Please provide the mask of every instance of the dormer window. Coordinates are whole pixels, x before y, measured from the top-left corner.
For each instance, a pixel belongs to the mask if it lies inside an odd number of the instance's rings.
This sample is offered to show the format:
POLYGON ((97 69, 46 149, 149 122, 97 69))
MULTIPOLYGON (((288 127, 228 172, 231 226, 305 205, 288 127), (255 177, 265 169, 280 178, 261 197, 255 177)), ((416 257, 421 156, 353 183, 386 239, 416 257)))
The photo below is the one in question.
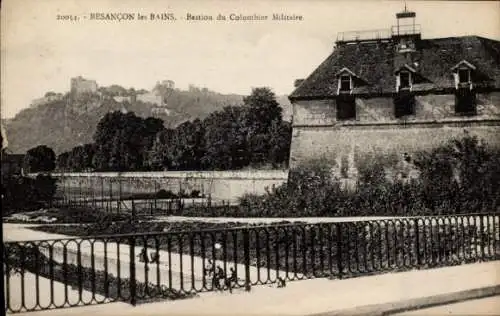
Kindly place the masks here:
POLYGON ((340 78, 340 84, 339 84, 341 93, 342 92, 350 92, 352 89, 352 77, 349 75, 341 75, 340 78))
POLYGON ((459 83, 463 84, 472 82, 471 81, 470 78, 470 69, 459 69, 458 72, 458 79, 459 83))
POLYGON ((341 94, 352 93, 354 88, 355 78, 357 79, 356 83, 360 81, 358 77, 352 71, 347 68, 343 67, 340 71, 336 73, 336 75, 338 79, 338 83, 337 94, 341 94))
POLYGON ((399 88, 402 89, 410 89, 411 87, 411 74, 408 72, 401 72, 399 76, 400 78, 400 83, 399 88))
POLYGON ((411 67, 406 64, 400 68, 395 71, 396 79, 396 91, 407 90, 411 90, 413 82, 413 74, 417 71, 411 67))
POLYGON ((465 60, 463 60, 460 62, 452 68, 451 69, 453 73, 455 81, 455 87, 456 89, 463 88, 468 88, 472 90, 473 86, 472 79, 472 74, 476 69, 476 67, 470 63, 465 60))

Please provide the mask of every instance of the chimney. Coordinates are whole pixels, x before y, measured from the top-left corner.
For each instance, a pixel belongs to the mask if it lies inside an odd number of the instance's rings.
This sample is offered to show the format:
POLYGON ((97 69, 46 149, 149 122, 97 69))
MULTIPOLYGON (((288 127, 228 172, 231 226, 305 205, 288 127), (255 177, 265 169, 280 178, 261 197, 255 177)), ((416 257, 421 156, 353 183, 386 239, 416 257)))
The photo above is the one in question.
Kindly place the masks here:
POLYGON ((302 84, 304 80, 305 79, 296 79, 294 83, 294 87, 296 88, 302 84))

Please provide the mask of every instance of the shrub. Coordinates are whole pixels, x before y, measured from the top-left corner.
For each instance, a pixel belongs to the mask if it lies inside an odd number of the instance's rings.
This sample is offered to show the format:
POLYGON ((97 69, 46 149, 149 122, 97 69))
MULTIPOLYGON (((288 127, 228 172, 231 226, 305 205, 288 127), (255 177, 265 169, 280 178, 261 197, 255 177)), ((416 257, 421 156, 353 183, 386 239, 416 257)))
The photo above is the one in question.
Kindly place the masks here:
POLYGON ((193 198, 197 198, 201 197, 201 192, 198 190, 192 190, 191 195, 189 195, 193 198))
POLYGON ((156 197, 162 199, 173 199, 179 197, 175 194, 170 190, 167 191, 163 189, 161 189, 156 193, 156 197))
POLYGON ((342 187, 330 169, 331 163, 323 159, 310 161, 290 171, 288 183, 268 190, 264 195, 245 195, 240 200, 241 213, 247 216, 268 216, 272 217, 297 216, 389 216, 449 214, 499 211, 500 199, 500 150, 491 148, 481 142, 476 138, 466 134, 464 137, 451 140, 442 146, 430 151, 416 153, 414 163, 408 155, 404 162, 397 163, 398 158, 393 155, 386 156, 371 154, 357 158, 356 165, 359 174, 358 185, 355 192, 350 192, 342 187), (408 165, 417 170, 419 177, 400 178, 396 175, 408 165))
POLYGON ((373 186, 384 185, 387 179, 386 174, 386 169, 396 164, 396 158, 392 156, 378 155, 370 153, 363 156, 356 157, 355 162, 356 167, 358 170, 359 183, 363 185, 369 186, 373 186))
POLYGON ((56 179, 46 175, 39 175, 34 179, 27 177, 9 177, 5 179, 2 184, 2 203, 3 215, 8 215, 13 213, 33 210, 48 206, 53 198, 57 189, 56 179))

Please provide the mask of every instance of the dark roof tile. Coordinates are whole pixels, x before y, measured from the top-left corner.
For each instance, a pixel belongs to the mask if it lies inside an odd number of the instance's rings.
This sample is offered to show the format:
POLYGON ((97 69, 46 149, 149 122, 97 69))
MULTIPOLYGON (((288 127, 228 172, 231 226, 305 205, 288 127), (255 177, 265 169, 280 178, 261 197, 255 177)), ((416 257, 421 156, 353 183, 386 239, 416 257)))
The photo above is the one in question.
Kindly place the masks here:
MULTIPOLYGON (((391 41, 361 42, 339 45, 329 57, 290 95, 290 99, 299 98, 323 98, 334 97, 337 93, 337 87, 338 83, 336 75, 345 66, 368 84, 353 91, 355 93, 390 93, 395 91, 395 84, 394 71, 409 61, 395 52, 395 43, 391 41)), ((420 81, 416 88, 421 91, 428 89, 441 89, 454 87, 454 82, 452 68, 464 59, 476 67, 475 80, 481 86, 500 88, 500 42, 476 36, 465 36, 463 37, 455 37, 418 40, 417 49, 412 60, 418 64, 410 64, 417 72, 420 81)))

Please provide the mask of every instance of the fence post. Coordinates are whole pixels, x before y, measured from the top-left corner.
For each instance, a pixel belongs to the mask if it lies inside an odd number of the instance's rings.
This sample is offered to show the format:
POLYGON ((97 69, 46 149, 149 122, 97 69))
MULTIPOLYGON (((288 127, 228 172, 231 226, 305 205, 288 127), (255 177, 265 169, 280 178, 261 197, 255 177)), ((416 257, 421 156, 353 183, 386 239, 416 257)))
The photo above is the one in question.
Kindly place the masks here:
POLYGON ((136 222, 136 215, 135 200, 133 197, 131 200, 131 208, 132 218, 132 222, 136 222))
MULTIPOLYGON (((333 267, 333 257, 332 259, 333 253, 333 233, 332 224, 327 224, 328 230, 328 263, 329 277, 331 280, 334 276, 333 267)), ((294 262, 296 259, 297 258, 294 258, 294 262)))
POLYGON ((182 199, 183 198, 179 197, 177 199, 177 213, 179 216, 182 212, 183 205, 182 204, 182 199))
POLYGON ((113 207, 112 202, 113 198, 112 187, 112 178, 109 178, 109 204, 108 202, 109 206, 109 212, 111 213, 113 212, 113 208, 111 207, 113 207))
POLYGON ((484 225, 483 220, 484 222, 484 216, 483 214, 479 214, 478 216, 480 220, 479 231, 479 241, 481 252, 481 261, 484 261, 485 254, 484 247, 485 247, 484 238, 485 234, 484 233, 484 225))
POLYGON ((122 195, 122 179, 120 175, 118 179, 119 183, 119 196, 117 206, 117 213, 120 214, 121 212, 122 195))
POLYGON ((93 208, 96 208, 96 196, 95 191, 97 187, 97 185, 94 185, 94 182, 96 182, 94 177, 89 177, 90 181, 90 187, 92 191, 92 202, 93 208))
POLYGON ((78 205, 80 208, 83 204, 82 198, 83 194, 82 189, 82 181, 80 177, 78 177, 79 191, 78 205))
MULTIPOLYGON (((421 266, 421 260, 422 262, 420 252, 419 231, 419 227, 418 225, 419 221, 418 219, 414 219, 415 229, 415 235, 416 241, 415 245, 416 249, 416 256, 417 266, 421 266)), ((425 227, 424 228, 425 230, 425 227)))
POLYGON ((337 223, 337 258, 338 274, 338 278, 341 279, 342 279, 342 272, 343 268, 342 259, 342 231, 341 227, 342 223, 338 222, 340 223, 337 223))
MULTIPOLYGON (((102 209, 105 209, 104 196, 104 178, 102 177, 100 177, 101 187, 101 194, 100 198, 101 204, 100 204, 102 209)), ((106 210, 107 212, 107 207, 106 210)))
POLYGON ((62 204, 65 208, 67 206, 66 203, 66 185, 65 180, 64 173, 63 173, 60 178, 62 183, 62 204))
POLYGON ((157 205, 157 201, 158 197, 157 194, 159 190, 158 189, 158 184, 156 180, 154 182, 154 205, 155 211, 158 207, 157 205))
POLYGON ((243 229, 243 243, 245 271, 245 288, 246 292, 251 290, 250 271, 250 253, 249 246, 250 248, 249 241, 249 230, 250 229, 247 228, 243 229))
POLYGON ((130 236, 129 239, 129 251, 130 259, 129 257, 130 262, 129 267, 130 267, 129 276, 130 284, 129 282, 130 287, 129 291, 130 295, 130 302, 134 307, 136 304, 136 277, 135 256, 135 236, 130 236))

